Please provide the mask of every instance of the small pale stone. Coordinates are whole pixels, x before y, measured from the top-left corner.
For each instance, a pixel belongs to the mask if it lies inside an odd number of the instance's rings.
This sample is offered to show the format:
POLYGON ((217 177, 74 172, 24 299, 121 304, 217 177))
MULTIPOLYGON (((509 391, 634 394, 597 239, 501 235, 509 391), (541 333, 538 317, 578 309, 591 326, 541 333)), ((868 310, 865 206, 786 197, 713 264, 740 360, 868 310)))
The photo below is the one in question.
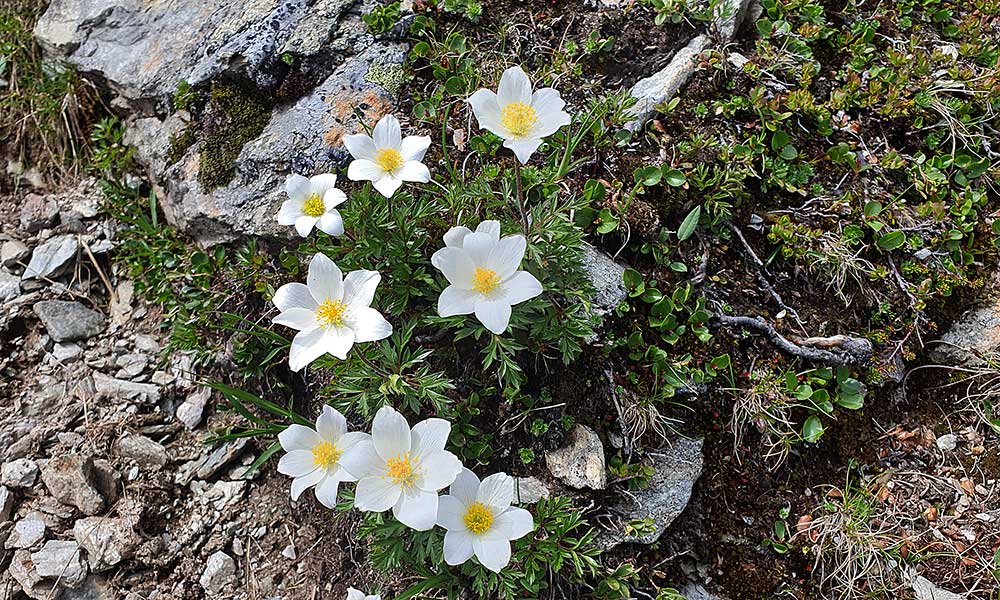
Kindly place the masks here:
POLYGON ((82 348, 76 343, 69 342, 67 343, 55 343, 53 347, 52 354, 59 362, 65 364, 73 362, 80 358, 83 352, 82 348))
POLYGON ((227 554, 221 551, 217 551, 209 557, 204 571, 199 580, 200 585, 209 595, 218 595, 227 584, 234 579, 236 572, 236 566, 234 560, 227 554))
POLYGON ((20 278, 12 274, 0 270, 0 303, 15 299, 21 295, 21 287, 20 278))
POLYGON ((22 275, 22 281, 38 277, 48 277, 56 274, 72 259, 76 256, 78 248, 78 239, 73 235, 65 235, 55 237, 35 248, 27 267, 22 275))
POLYGON ((54 200, 35 194, 28 194, 21 203, 20 218, 20 225, 22 230, 28 233, 35 233, 53 225, 58 215, 59 207, 54 200))
POLYGON ((957 436, 954 434, 946 434, 936 439, 936 444, 938 448, 944 451, 949 451, 954 450, 957 446, 957 436))
POLYGON ((13 512, 14 502, 14 493, 4 485, 0 485, 0 523, 7 521, 11 518, 13 512))
POLYGON ((49 460, 42 470, 42 479, 49 492, 61 503, 74 506, 86 515, 94 515, 105 509, 105 500, 97 490, 99 475, 92 458, 74 454, 64 454, 49 460))
POLYGON ((165 448, 157 442, 147 437, 139 435, 128 435, 118 440, 115 446, 115 450, 118 455, 133 460, 141 467, 155 471, 159 470, 169 463, 170 458, 165 448))
POLYGON ((297 556, 295 548, 293 544, 288 544, 282 552, 282 556, 290 560, 294 560, 297 556))
POLYGON ((553 475, 572 487, 579 488, 604 489, 607 483, 604 449, 600 439, 594 431, 584 425, 576 424, 571 431, 563 447, 547 453, 545 457, 547 466, 553 475))
POLYGON ((0 247, 0 263, 4 268, 11 269, 24 262, 29 256, 31 252, 28 246, 17 240, 11 240, 3 243, 0 247))
POLYGON ((57 342, 63 342, 85 340, 102 332, 105 327, 105 320, 102 314, 86 307, 78 301, 49 300, 37 302, 32 308, 44 325, 51 338, 57 342))
POLYGON ((35 546, 41 542, 45 537, 46 525, 41 519, 26 519, 19 520, 15 525, 11 535, 6 542, 6 549, 26 549, 35 546))
POLYGON ((537 503, 540 499, 550 497, 550 490, 542 481, 535 477, 519 478, 515 478, 515 502, 522 505, 537 503))
POLYGON ((201 423, 206 405, 211 395, 211 388, 207 387, 202 387, 188 395, 186 399, 176 410, 176 416, 189 430, 193 430, 201 423))
POLYGON ((92 572, 98 572, 108 570, 121 562, 134 556, 136 548, 143 541, 133 528, 126 520, 119 518, 91 517, 78 520, 75 524, 73 530, 74 539, 81 547, 87 551, 87 558, 92 572))
POLYGON ((39 466, 33 461, 26 458, 21 458, 4 463, 0 470, 0 483, 13 489, 20 488, 29 488, 35 484, 39 471, 39 466))
POLYGON ((73 541, 50 540, 37 552, 31 553, 31 559, 34 565, 36 573, 43 578, 59 579, 60 583, 67 587, 76 587, 84 581, 88 572, 87 565, 83 560, 79 546, 73 541))

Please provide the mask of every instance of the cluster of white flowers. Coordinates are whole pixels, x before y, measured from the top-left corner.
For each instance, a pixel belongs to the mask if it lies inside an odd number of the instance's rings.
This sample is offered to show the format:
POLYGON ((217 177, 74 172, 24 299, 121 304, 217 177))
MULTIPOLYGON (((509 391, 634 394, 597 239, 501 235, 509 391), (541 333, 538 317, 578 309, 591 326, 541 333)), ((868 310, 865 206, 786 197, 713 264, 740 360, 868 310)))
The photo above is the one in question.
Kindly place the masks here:
MULTIPOLYGON (((329 509, 336 506, 341 482, 356 482, 354 507, 362 511, 383 512, 391 509, 396 519, 414 530, 427 531, 438 525, 445 529, 444 560, 450 565, 460 565, 474 556, 487 568, 497 573, 511 561, 511 542, 529 533, 535 527, 530 512, 513 506, 514 479, 500 472, 481 480, 445 447, 452 426, 445 420, 431 417, 410 428, 405 418, 390 406, 378 410, 370 433, 348 432, 345 416, 325 405, 313 428, 294 423, 278 436, 285 453, 278 465, 279 472, 292 477, 291 496, 296 501, 305 489, 313 488, 318 501, 329 509)), ((391 335, 394 327, 371 305, 382 276, 376 271, 358 270, 345 275, 329 257, 317 253, 309 263, 306 283, 288 283, 277 290, 273 300, 280 312, 272 322, 297 330, 289 354, 289 367, 296 372, 327 353, 344 360, 354 343, 381 340, 391 335)), ((528 243, 523 235, 500 236, 500 221, 486 219, 474 231, 458 225, 444 235, 444 247, 433 254, 432 263, 449 282, 438 299, 438 314, 443 317, 472 314, 491 332, 502 335, 509 326, 513 306, 537 296, 544 290, 536 277, 520 268, 528 243)), ((558 92, 550 87, 535 92, 521 67, 512 67, 503 72, 497 93, 482 89, 467 99, 481 127, 500 136, 522 164, 526 163, 546 137, 571 121, 558 92)), ((430 183, 432 174, 422 161, 431 143, 428 136, 402 136, 399 120, 389 114, 378 121, 370 136, 362 133, 345 137, 344 144, 353 157, 346 176, 353 181, 368 181, 388 199, 406 182, 430 183)), ((345 235, 345 222, 336 207, 348 199, 336 185, 336 175, 324 174, 309 178, 292 174, 284 184, 288 197, 277 214, 278 223, 292 226, 305 238, 316 227, 332 236, 345 235)), ((347 600, 381 600, 350 587, 347 600)))

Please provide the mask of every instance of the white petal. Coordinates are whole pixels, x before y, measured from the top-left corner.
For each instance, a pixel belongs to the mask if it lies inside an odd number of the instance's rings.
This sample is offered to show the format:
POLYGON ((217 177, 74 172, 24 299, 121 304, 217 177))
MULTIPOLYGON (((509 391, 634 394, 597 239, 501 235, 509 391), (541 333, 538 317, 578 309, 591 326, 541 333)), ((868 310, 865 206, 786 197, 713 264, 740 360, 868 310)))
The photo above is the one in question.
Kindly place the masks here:
POLYGON ((493 508, 495 515, 509 508, 513 500, 514 490, 514 479, 504 473, 496 473, 484 478, 477 492, 477 500, 480 502, 493 508))
POLYGON ((460 248, 462 247, 464 238, 472 232, 467 227, 461 226, 451 227, 448 232, 446 232, 443 238, 446 246, 460 248))
POLYGON ((531 84, 526 74, 520 66, 514 66, 505 70, 501 77, 497 93, 498 104, 502 108, 511 103, 518 102, 530 104, 532 97, 531 84))
POLYGON ((480 128, 485 129, 501 137, 506 137, 508 134, 505 127, 503 127, 500 107, 495 93, 489 90, 481 89, 468 98, 467 102, 471 105, 480 128))
POLYGON ((391 114, 387 114, 380 119, 373 130, 373 139, 377 149, 391 148, 395 149, 399 149, 401 144, 401 139, 400 124, 397 118, 391 114))
POLYGON ((335 209, 332 209, 320 217, 317 226, 320 230, 330 235, 335 237, 343 235, 345 231, 343 219, 339 212, 335 209))
POLYGON ((478 225, 476 231, 478 233, 485 233, 491 236, 494 241, 499 241, 500 238, 501 226, 500 222, 496 220, 485 220, 478 225))
POLYGON ((293 450, 282 456, 279 461, 277 469, 279 473, 293 477, 301 477, 309 474, 318 469, 314 459, 313 453, 308 450, 293 450))
POLYGON ((430 136, 407 136, 402 141, 400 147, 400 153, 402 158, 406 161, 422 161, 431 142, 430 136))
POLYGON ((417 161, 411 160, 406 162, 393 172, 393 176, 399 180, 409 182, 420 182, 427 183, 431 178, 428 167, 417 161))
POLYGON ((380 312, 372 308, 365 306, 358 306, 351 309, 351 327, 355 333, 355 342, 368 342, 377 341, 388 337, 392 335, 393 329, 392 325, 384 318, 380 312))
POLYGON ((565 106, 565 102, 561 97, 559 92, 553 88, 543 88, 534 92, 531 103, 540 120, 543 115, 551 115, 563 111, 565 106))
POLYGON ((394 506, 399 500, 401 493, 401 488, 390 479, 382 476, 370 476, 358 480, 355 495, 355 507, 363 511, 382 512, 394 506))
POLYGON ((297 424, 291 424, 278 435, 279 441, 283 449, 287 452, 298 450, 302 450, 311 452, 314 447, 322 441, 315 430, 305 426, 297 424))
POLYGON ((441 450, 433 452, 423 458, 420 465, 422 480, 419 485, 423 490, 436 492, 452 484, 463 468, 460 460, 450 452, 441 450))
POLYGON ((346 600, 366 600, 366 597, 364 593, 352 587, 349 587, 347 592, 348 594, 346 600))
POLYGON ((357 306, 370 306, 373 300, 377 287, 381 280, 381 275, 376 271, 364 270, 357 270, 349 273, 344 280, 344 288, 343 299, 346 304, 352 307, 357 306))
POLYGON ((477 303, 475 313, 478 320, 489 330, 498 335, 504 333, 508 327, 511 314, 511 306, 505 302, 499 301, 482 301, 477 303))
POLYGON ((569 124, 572 120, 570 115, 563 110, 545 112, 539 111, 537 117, 537 121, 529 135, 533 138, 543 138, 552 135, 562 127, 569 124))
POLYGON ((454 566, 463 564, 469 560, 474 554, 473 545, 473 536, 466 531, 462 530, 450 530, 445 533, 443 548, 443 553, 447 564, 454 566))
POLYGON ((405 419, 401 414, 391 407, 385 406, 378 411, 372 423, 372 436, 375 449, 379 456, 384 460, 389 460, 409 451, 411 440, 410 428, 405 419))
POLYGON ((317 304, 310 293, 308 288, 305 284, 294 282, 282 286, 276 291, 272 301, 280 311, 285 311, 294 308, 304 308, 316 312, 317 304))
POLYGON ((467 509, 467 505, 463 504, 461 500, 452 495, 444 495, 439 498, 439 505, 437 519, 437 524, 447 530, 465 530, 464 515, 467 509))
POLYGON ((473 547, 475 555, 483 566, 492 571, 498 573, 509 564, 511 552, 510 542, 504 539, 484 537, 478 537, 473 540, 473 547))
POLYGON ((532 155, 542 143, 541 138, 526 138, 515 140, 505 140, 503 145, 513 151, 517 158, 522 164, 526 164, 532 155))
POLYGON ((296 220, 303 215, 301 208, 301 203, 293 200, 287 200, 282 203, 277 215, 277 220, 280 225, 285 225, 287 226, 294 225, 296 220))
POLYGON ((335 477, 328 476, 326 479, 316 486, 315 493, 317 500, 324 506, 331 509, 336 508, 337 503, 338 491, 340 480, 335 477))
MULTIPOLYGON (((445 276, 450 283, 461 289, 471 290, 473 286, 473 277, 476 266, 464 248, 445 247, 436 251, 431 261, 445 276)), ((470 234, 467 238, 476 234, 470 234)))
POLYGON ((468 254, 475 266, 480 267, 490 267, 491 258, 494 252, 498 242, 494 240, 490 234, 486 233, 475 232, 467 236, 464 241, 462 250, 468 254))
POLYGON ((316 430, 321 438, 336 445, 340 439, 347 431, 347 422, 344 415, 329 405, 324 405, 321 412, 316 421, 316 430))
POLYGON ((312 194, 316 194, 322 199, 328 190, 334 189, 336 185, 337 175, 330 173, 313 176, 310 180, 310 190, 312 194))
POLYGON ((438 496, 436 492, 430 492, 417 489, 413 489, 403 492, 397 502, 393 507, 393 514, 400 522, 417 531, 425 531, 433 528, 436 522, 438 511, 438 496))
POLYGON ((326 352, 342 360, 346 360, 348 353, 355 343, 355 334, 351 329, 344 327, 335 327, 326 331, 321 342, 322 346, 326 352))
POLYGON ((332 260, 322 253, 316 253, 308 266, 307 285, 311 294, 318 304, 328 300, 335 301, 343 299, 343 277, 340 269, 332 260))
POLYGON ((535 297, 541 294, 543 289, 539 281, 532 275, 525 271, 518 271, 509 279, 502 283, 502 288, 503 300, 511 305, 515 305, 535 297))
POLYGON ((304 476, 293 479, 291 487, 291 496, 292 500, 298 500, 303 491, 323 481, 326 476, 322 469, 318 469, 304 476))
POLYGON ((377 181, 385 175, 386 171, 381 166, 369 159, 358 159, 351 162, 348 168, 348 178, 353 181, 377 181))
POLYGON ((462 289, 454 285, 450 285, 444 289, 439 297, 438 304, 438 314, 442 317, 457 315, 472 314, 475 309, 475 301, 479 295, 475 290, 462 289))
POLYGON ((311 310, 302 308, 291 308, 282 312, 273 318, 272 322, 279 325, 283 325, 299 331, 309 331, 320 326, 316 318, 315 312, 311 310))
POLYGON ((381 476, 385 469, 385 461, 379 457, 375 450, 370 436, 347 447, 347 438, 353 434, 349 434, 345 437, 344 452, 339 461, 340 467, 357 480, 373 476, 381 476))
POLYGON ((450 422, 444 419, 436 418, 431 418, 419 422, 411 429, 411 454, 420 460, 434 452, 444 450, 451 428, 450 422))
POLYGON ((290 174, 286 179, 284 189, 291 200, 296 200, 300 203, 306 199, 310 192, 310 182, 307 178, 297 174, 290 174))
POLYGON ((518 539, 526 535, 534 529, 534 523, 533 518, 530 512, 522 508, 508 508, 507 510, 496 516, 491 530, 509 540, 513 540, 518 539))
POLYGON ((341 204, 346 201, 347 197, 345 193, 341 189, 331 188, 322 195, 325 210, 330 211, 341 204))
POLYGON ((469 469, 464 467, 449 488, 449 494, 455 497, 466 506, 471 505, 476 500, 480 483, 479 478, 469 469))
POLYGON ((318 328, 313 330, 300 332, 293 338, 290 349, 289 356, 289 368, 295 373, 313 362, 327 352, 323 344, 323 338, 325 333, 323 329, 318 328))
POLYGON ((519 267, 526 251, 526 241, 523 235, 513 235, 502 238, 496 243, 483 265, 495 271, 500 278, 504 280, 511 276, 519 267))
POLYGON ((343 143, 350 153, 355 159, 361 159, 371 161, 376 156, 376 148, 373 139, 364 133, 360 133, 343 137, 343 143))
POLYGON ((387 173, 386 173, 380 178, 373 181, 373 185, 378 192, 387 198, 391 198, 397 190, 401 187, 403 182, 399 179, 387 173))
POLYGON ((308 215, 303 215, 295 219, 294 226, 298 234, 302 237, 307 237, 319 219, 308 215))

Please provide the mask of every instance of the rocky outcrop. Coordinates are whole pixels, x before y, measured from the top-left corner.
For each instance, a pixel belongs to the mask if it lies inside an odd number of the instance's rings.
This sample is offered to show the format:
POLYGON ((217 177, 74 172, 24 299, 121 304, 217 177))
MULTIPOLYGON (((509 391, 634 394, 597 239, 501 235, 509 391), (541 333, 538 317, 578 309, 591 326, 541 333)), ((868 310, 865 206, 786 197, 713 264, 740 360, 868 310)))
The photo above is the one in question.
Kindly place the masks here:
POLYGON ((137 147, 136 155, 159 186, 158 194, 167 219, 206 245, 231 239, 240 234, 288 234, 274 223, 284 178, 291 172, 310 174, 333 170, 346 155, 340 143, 344 134, 359 130, 358 117, 371 124, 389 109, 400 78, 405 45, 389 39, 374 39, 360 17, 375 0, 233 0, 185 0, 151 4, 138 0, 54 0, 35 28, 35 35, 51 55, 67 62, 120 95, 116 103, 129 114, 127 141, 137 147), (209 99, 203 110, 187 112, 187 97, 209 99), (265 97, 279 98, 273 106, 260 99, 265 97))

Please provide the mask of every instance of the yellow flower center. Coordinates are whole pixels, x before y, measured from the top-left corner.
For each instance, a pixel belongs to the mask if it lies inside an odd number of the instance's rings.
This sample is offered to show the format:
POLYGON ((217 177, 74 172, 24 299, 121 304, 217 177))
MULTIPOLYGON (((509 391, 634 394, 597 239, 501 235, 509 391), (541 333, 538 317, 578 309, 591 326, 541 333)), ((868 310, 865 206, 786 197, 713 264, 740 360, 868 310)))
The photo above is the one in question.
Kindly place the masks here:
POLYGON ((515 102, 507 105, 501 110, 501 117, 502 123, 514 137, 523 137, 528 135, 537 121, 537 112, 531 105, 520 102, 515 102))
POLYGON ((488 507, 477 501, 469 505, 463 518, 464 522, 469 531, 476 535, 480 535, 488 531, 491 527, 494 521, 494 516, 492 510, 488 507))
POLYGON ((408 452, 391 459, 386 462, 386 477, 390 478, 395 484, 409 487, 414 484, 415 476, 415 466, 408 452))
POLYGON ((375 162, 386 171, 391 172, 402 166, 404 162, 400 153, 398 150, 391 148, 383 148, 376 153, 375 162))
POLYGON ((337 300, 328 300, 321 303, 316 311, 316 315, 317 319, 323 327, 327 327, 335 326, 339 327, 344 326, 347 306, 343 301, 337 300))
POLYGON ((336 464, 343 452, 337 448, 332 442, 324 441, 315 446, 312 451, 314 463, 317 467, 328 468, 336 464))
POLYGON ((322 199, 318 193, 311 193, 305 201, 302 208, 303 213, 311 217, 321 217, 325 212, 325 207, 322 199))
POLYGON ((473 288, 477 291, 484 294, 490 293, 500 285, 500 279, 495 270, 485 268, 477 267, 474 272, 473 277, 473 288))

